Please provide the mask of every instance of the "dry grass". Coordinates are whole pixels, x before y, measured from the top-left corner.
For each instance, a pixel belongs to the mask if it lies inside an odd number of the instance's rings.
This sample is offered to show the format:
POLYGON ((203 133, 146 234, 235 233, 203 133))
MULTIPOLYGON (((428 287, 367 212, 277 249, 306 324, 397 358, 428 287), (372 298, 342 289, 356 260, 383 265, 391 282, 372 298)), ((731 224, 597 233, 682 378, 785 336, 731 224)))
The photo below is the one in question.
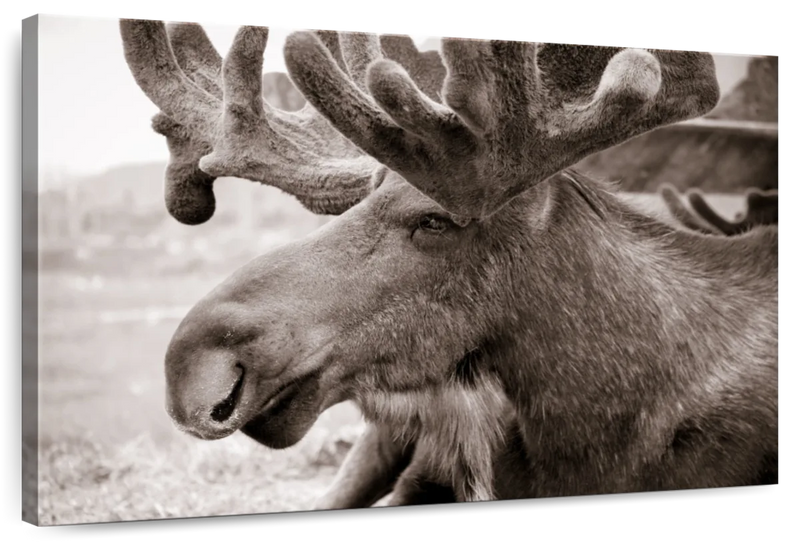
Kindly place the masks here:
POLYGON ((176 435, 176 439, 167 445, 158 445, 146 435, 122 445, 106 445, 79 437, 60 440, 41 450, 39 458, 39 517, 41 525, 85 523, 295 511, 309 509, 317 497, 324 491, 360 429, 356 427, 339 428, 332 431, 319 427, 303 441, 290 450, 278 451, 268 450, 241 435, 210 443, 176 435))

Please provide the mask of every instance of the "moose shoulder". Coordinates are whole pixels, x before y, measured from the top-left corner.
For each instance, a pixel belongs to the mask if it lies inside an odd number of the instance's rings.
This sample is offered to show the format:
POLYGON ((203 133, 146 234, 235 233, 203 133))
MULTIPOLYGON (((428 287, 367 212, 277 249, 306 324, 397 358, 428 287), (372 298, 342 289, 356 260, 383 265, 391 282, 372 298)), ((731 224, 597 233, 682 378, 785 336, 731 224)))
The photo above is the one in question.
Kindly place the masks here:
MULTIPOLYGON (((719 96, 711 58, 706 54, 445 39, 442 52, 447 72, 439 104, 419 89, 400 65, 383 57, 377 35, 293 33, 284 51, 290 75, 310 104, 296 115, 272 109, 261 100, 261 61, 268 34, 265 28, 242 27, 221 66, 220 94, 202 90, 194 65, 172 51, 203 42, 201 31, 171 47, 167 29, 159 22, 122 21, 126 56, 139 85, 194 145, 190 158, 206 176, 233 175, 274 185, 293 194, 312 211, 341 215, 313 234, 260 257, 234 273, 192 309, 177 330, 166 355, 169 412, 181 429, 205 439, 218 439, 239 430, 270 447, 286 447, 300 440, 324 409, 343 400, 356 400, 368 417, 415 441, 414 460, 431 479, 453 487, 456 500, 553 496, 768 483, 777 479, 777 227, 760 226, 736 236, 722 237, 675 229, 631 209, 607 186, 568 169, 582 157, 664 124, 700 115, 713 108, 719 96)), ((176 176, 168 181, 168 205, 177 218, 194 223, 213 214, 211 182, 176 176)))

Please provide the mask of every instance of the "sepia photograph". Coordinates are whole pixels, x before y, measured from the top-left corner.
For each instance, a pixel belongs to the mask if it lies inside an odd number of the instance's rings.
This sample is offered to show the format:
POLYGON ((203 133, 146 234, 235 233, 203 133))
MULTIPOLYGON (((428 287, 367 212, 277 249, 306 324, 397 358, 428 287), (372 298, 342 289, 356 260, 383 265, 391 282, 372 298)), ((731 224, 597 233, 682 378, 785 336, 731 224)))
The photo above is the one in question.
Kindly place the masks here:
POLYGON ((37 15, 22 21, 22 519, 40 526, 476 502, 565 497, 776 485, 778 476, 778 57, 693 51, 221 24, 209 22, 37 15))

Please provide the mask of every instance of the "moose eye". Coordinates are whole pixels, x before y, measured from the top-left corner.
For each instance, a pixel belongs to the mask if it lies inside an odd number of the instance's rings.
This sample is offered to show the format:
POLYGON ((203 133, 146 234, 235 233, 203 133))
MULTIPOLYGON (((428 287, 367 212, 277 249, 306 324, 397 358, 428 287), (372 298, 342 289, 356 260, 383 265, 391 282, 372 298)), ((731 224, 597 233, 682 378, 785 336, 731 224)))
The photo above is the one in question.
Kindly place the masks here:
POLYGON ((420 220, 418 226, 422 230, 433 233, 441 233, 450 228, 454 224, 448 219, 440 216, 432 215, 427 215, 420 220))

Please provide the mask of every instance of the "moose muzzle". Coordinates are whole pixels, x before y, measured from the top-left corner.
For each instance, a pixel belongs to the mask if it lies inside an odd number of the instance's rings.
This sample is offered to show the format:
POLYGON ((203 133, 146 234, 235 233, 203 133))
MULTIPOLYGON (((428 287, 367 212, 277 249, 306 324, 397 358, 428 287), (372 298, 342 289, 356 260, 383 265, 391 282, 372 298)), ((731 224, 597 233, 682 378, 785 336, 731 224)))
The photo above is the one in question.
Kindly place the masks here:
POLYGON ((245 386, 245 367, 236 361, 232 353, 214 349, 199 355, 189 371, 179 373, 175 377, 180 377, 180 383, 168 383, 167 411, 177 426, 182 430, 199 438, 208 439, 222 438, 236 431, 241 425, 241 404, 245 386))

